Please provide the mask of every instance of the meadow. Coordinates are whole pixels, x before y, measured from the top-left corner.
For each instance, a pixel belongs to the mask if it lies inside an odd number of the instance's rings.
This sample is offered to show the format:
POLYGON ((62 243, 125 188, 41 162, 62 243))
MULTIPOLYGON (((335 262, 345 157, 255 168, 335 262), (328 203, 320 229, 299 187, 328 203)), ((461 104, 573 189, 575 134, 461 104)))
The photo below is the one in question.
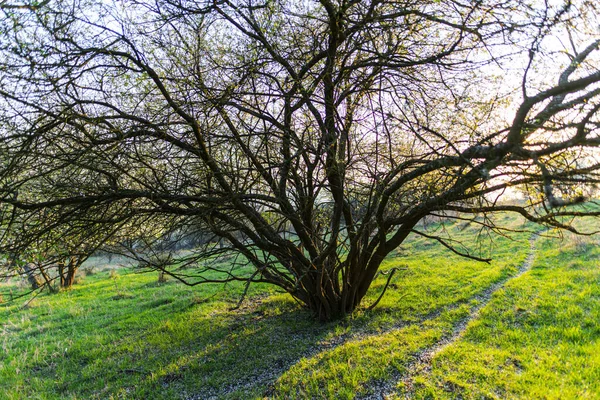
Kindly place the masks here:
MULTIPOLYGON (((383 271, 399 268, 381 302, 372 311, 366 308, 380 296, 388 277, 382 274, 375 282, 362 309, 342 321, 321 324, 284 293, 268 286, 254 285, 240 308, 233 310, 243 290, 243 284, 212 285, 190 288, 171 280, 159 283, 156 273, 141 273, 134 268, 88 265, 72 290, 12 300, 24 288, 16 281, 2 283, 3 302, 0 306, 0 399, 376 399, 429 398, 502 399, 506 398, 591 399, 600 397, 600 235, 581 237, 552 230, 531 234, 538 229, 509 215, 498 217, 517 231, 507 235, 482 235, 478 225, 462 221, 430 222, 429 230, 447 230, 454 239, 467 243, 480 243, 494 258, 490 264, 464 259, 432 240, 413 236, 386 261, 383 271)), ((592 231, 599 223, 590 219, 579 223, 592 231)))

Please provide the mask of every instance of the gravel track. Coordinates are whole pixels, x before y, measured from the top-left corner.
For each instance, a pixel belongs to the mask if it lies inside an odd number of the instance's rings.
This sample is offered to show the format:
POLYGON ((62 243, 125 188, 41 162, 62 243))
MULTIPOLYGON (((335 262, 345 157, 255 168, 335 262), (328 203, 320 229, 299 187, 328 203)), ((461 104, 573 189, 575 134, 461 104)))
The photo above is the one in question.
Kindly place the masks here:
POLYGON ((488 305, 494 293, 505 286, 509 282, 521 276, 531 268, 535 257, 535 244, 541 232, 536 232, 530 237, 529 242, 530 249, 527 258, 520 266, 516 274, 506 278, 496 283, 472 298, 479 303, 472 307, 468 315, 459 321, 451 332, 441 338, 441 340, 431 346, 420 351, 413 355, 414 360, 406 366, 407 373, 403 374, 396 370, 392 375, 391 378, 385 381, 379 381, 373 382, 369 389, 370 394, 363 397, 357 397, 356 400, 385 400, 390 398, 399 382, 403 382, 408 391, 402 396, 407 399, 411 399, 414 394, 414 378, 421 374, 429 374, 431 371, 431 364, 432 360, 435 355, 460 339, 463 335, 469 323, 477 318, 481 309, 488 305))

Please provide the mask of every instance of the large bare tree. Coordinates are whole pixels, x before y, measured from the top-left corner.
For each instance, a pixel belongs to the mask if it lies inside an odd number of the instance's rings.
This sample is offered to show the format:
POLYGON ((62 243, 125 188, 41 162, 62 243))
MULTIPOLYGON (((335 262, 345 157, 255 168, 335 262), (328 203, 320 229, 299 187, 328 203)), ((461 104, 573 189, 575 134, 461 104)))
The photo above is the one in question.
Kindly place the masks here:
MULTIPOLYGON (((16 229, 23 234, 17 241, 4 241, 6 250, 14 252, 52 231, 81 238, 88 229, 103 229, 128 238, 130 253, 190 284, 235 280, 272 283, 284 289, 325 321, 351 313, 365 296, 384 258, 413 232, 429 236, 415 227, 427 215, 459 215, 513 211, 535 222, 571 229, 563 217, 594 212, 565 207, 582 199, 580 194, 565 189, 584 188, 598 181, 599 37, 596 6, 590 1, 464 0, 322 0, 318 1, 252 0, 69 1, 1 3, 0 97, 2 225, 7 237, 16 229), (513 186, 532 197, 525 204, 512 205, 499 201, 513 186), (172 244, 194 236, 192 252, 167 252, 172 244)), ((456 252, 477 259, 484 259, 443 242, 456 252)))

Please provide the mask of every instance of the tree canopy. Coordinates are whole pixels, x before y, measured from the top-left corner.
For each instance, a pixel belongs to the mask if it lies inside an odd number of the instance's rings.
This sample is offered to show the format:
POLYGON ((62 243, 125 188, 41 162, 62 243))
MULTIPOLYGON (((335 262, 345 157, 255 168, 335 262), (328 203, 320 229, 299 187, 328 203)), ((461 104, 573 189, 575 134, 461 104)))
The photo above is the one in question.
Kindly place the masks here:
POLYGON ((346 315, 360 304, 385 257, 413 233, 440 241, 457 253, 480 260, 487 259, 419 229, 417 224, 428 215, 462 218, 469 214, 515 211, 533 222, 574 230, 564 217, 595 213, 565 206, 582 201, 598 180, 600 85, 598 10, 592 1, 492 0, 488 1, 436 0, 324 0, 316 1, 254 0, 55 1, 0 4, 0 196, 4 252, 17 253, 58 232, 65 238, 97 237, 125 246, 129 254, 190 284, 236 280, 276 284, 325 320, 346 315), (188 252, 169 252, 174 242, 191 238, 196 245, 188 252), (518 191, 529 198, 521 203, 502 201, 518 191))

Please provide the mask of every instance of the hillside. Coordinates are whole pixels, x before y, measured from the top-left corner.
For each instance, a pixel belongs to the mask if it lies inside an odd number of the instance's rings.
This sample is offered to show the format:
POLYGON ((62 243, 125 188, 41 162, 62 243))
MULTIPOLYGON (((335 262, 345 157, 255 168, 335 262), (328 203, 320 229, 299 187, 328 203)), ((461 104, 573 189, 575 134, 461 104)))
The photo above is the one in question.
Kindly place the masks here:
MULTIPOLYGON (((3 302, 0 306, 0 339, 4 355, 0 359, 0 399, 176 399, 323 398, 327 399, 432 398, 600 398, 600 261, 600 236, 578 237, 553 231, 531 234, 531 227, 502 215, 515 229, 528 228, 507 237, 501 235, 483 236, 477 223, 435 221, 427 228, 433 231, 447 229, 453 238, 466 243, 480 243, 495 259, 489 264, 467 260, 428 239, 413 237, 386 262, 385 269, 399 268, 381 302, 371 311, 365 309, 380 296, 388 277, 382 274, 373 286, 362 310, 342 322, 319 324, 289 297, 268 287, 254 286, 240 308, 233 311, 243 285, 186 287, 175 282, 158 283, 156 274, 141 274, 129 268, 89 268, 72 290, 11 301, 8 294, 24 290, 16 282, 2 283, 3 302)), ((589 220, 586 227, 593 229, 597 222, 589 220)))

